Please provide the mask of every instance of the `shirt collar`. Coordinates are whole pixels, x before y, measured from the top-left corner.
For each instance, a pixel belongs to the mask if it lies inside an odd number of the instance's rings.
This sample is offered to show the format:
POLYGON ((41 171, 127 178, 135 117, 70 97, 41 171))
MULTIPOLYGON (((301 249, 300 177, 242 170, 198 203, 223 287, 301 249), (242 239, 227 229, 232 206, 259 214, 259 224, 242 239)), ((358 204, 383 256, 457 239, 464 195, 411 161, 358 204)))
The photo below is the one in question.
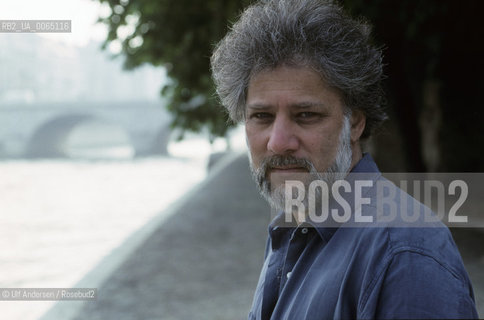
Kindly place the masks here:
POLYGON ((376 164, 373 159, 369 153, 364 153, 363 156, 350 172, 353 173, 380 173, 380 172, 376 164))
MULTIPOLYGON (((376 164, 373 159, 369 153, 364 153, 363 156, 353 168, 345 179, 348 180, 353 186, 352 182, 357 179, 364 179, 376 181, 381 175, 381 174, 376 164)), ((339 227, 337 226, 327 226, 310 223, 314 226, 321 238, 327 242, 330 240, 339 227)), ((352 204, 354 201, 354 196, 352 192, 343 196, 348 203, 352 204)))

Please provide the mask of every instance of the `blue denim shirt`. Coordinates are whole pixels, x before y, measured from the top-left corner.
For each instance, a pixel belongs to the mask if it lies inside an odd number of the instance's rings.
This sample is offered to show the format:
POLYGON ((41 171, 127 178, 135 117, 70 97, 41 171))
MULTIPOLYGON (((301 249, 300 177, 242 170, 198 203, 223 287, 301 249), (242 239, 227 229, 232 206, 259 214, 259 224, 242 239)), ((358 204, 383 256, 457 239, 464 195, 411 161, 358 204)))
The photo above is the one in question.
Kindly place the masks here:
MULTIPOLYGON (((330 227, 306 223, 296 226, 283 226, 281 213, 270 225, 265 259, 248 319, 293 320, 312 319, 429 318, 477 318, 473 290, 459 253, 448 229, 440 222, 431 226, 415 228, 394 227, 384 224, 378 227, 330 227)), ((371 172, 373 180, 383 179, 370 155, 365 155, 351 172, 371 172)), ((371 190, 365 195, 373 198, 375 190, 371 190)))

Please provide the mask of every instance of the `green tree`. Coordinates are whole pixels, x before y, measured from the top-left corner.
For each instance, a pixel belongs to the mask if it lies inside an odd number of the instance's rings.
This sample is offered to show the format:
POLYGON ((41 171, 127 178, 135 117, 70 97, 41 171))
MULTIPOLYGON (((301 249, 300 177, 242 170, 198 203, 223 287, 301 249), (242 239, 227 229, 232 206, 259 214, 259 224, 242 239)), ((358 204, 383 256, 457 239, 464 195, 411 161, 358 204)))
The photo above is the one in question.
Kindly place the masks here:
POLYGON ((214 46, 227 32, 229 24, 250 1, 240 0, 208 0, 202 1, 180 0, 98 0, 102 3, 108 4, 111 9, 110 16, 99 19, 108 26, 109 34, 103 46, 106 47, 111 41, 121 41, 122 48, 121 53, 125 58, 125 69, 132 69, 145 63, 165 67, 170 80, 161 90, 168 101, 168 110, 174 115, 173 126, 192 131, 200 131, 203 127, 207 127, 212 139, 217 136, 224 136, 232 124, 218 102, 209 69, 210 56, 214 46), (123 29, 131 31, 124 39, 117 36, 122 33, 123 29))
MULTIPOLYGON (((468 171, 484 170, 484 164, 478 152, 474 152, 484 141, 484 132, 482 128, 484 92, 483 48, 484 30, 481 17, 483 10, 484 1, 427 0, 423 1, 411 0, 338 0, 354 15, 365 16, 374 26, 375 41, 385 46, 386 80, 385 84, 389 102, 389 112, 398 124, 402 139, 407 171, 425 171, 429 167, 422 154, 429 145, 423 142, 422 127, 419 122, 425 112, 424 102, 429 93, 427 88, 437 88, 439 123, 433 131, 438 138, 439 170, 468 171)), ((132 69, 144 63, 166 67, 171 82, 163 88, 162 93, 169 100, 168 109, 174 116, 173 126, 198 132, 203 126, 207 126, 212 137, 224 135, 231 124, 217 101, 209 69, 209 60, 213 47, 226 33, 230 24, 252 0, 97 0, 110 5, 112 15, 100 20, 108 26, 109 32, 105 45, 118 39, 118 30, 129 24, 134 27, 129 35, 122 40, 122 53, 125 57, 125 68, 132 69)))

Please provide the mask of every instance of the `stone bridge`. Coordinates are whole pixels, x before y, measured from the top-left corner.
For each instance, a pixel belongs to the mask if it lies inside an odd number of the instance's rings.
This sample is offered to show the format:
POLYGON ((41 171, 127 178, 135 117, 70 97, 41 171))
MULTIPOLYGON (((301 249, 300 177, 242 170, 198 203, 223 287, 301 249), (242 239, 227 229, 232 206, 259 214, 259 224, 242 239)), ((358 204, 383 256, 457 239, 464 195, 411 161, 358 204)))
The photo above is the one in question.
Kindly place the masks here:
POLYGON ((8 157, 27 157, 31 158, 48 157, 62 157, 66 156, 64 147, 69 134, 78 126, 90 121, 95 121, 118 127, 125 131, 136 156, 140 156, 166 153, 166 148, 170 133, 169 123, 171 119, 161 102, 110 102, 98 103, 88 102, 84 103, 77 102, 73 103, 47 103, 31 105, 0 105, 0 155, 8 157))

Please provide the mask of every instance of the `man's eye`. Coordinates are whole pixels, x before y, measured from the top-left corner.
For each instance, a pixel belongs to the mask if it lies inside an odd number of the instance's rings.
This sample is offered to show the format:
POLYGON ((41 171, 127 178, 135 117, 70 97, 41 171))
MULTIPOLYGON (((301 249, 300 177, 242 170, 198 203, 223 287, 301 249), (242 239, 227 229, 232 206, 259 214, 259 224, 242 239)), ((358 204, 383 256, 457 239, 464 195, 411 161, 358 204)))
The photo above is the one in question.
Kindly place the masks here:
POLYGON ((259 113, 254 113, 250 115, 250 118, 262 120, 268 120, 272 118, 272 114, 263 112, 257 112, 259 113))
POLYGON ((298 118, 305 119, 315 118, 318 117, 318 114, 314 112, 300 112, 302 113, 298 113, 298 118))
POLYGON ((322 113, 305 111, 306 112, 300 112, 295 115, 295 121, 296 121, 302 124, 307 124, 318 123, 323 117, 322 113))

